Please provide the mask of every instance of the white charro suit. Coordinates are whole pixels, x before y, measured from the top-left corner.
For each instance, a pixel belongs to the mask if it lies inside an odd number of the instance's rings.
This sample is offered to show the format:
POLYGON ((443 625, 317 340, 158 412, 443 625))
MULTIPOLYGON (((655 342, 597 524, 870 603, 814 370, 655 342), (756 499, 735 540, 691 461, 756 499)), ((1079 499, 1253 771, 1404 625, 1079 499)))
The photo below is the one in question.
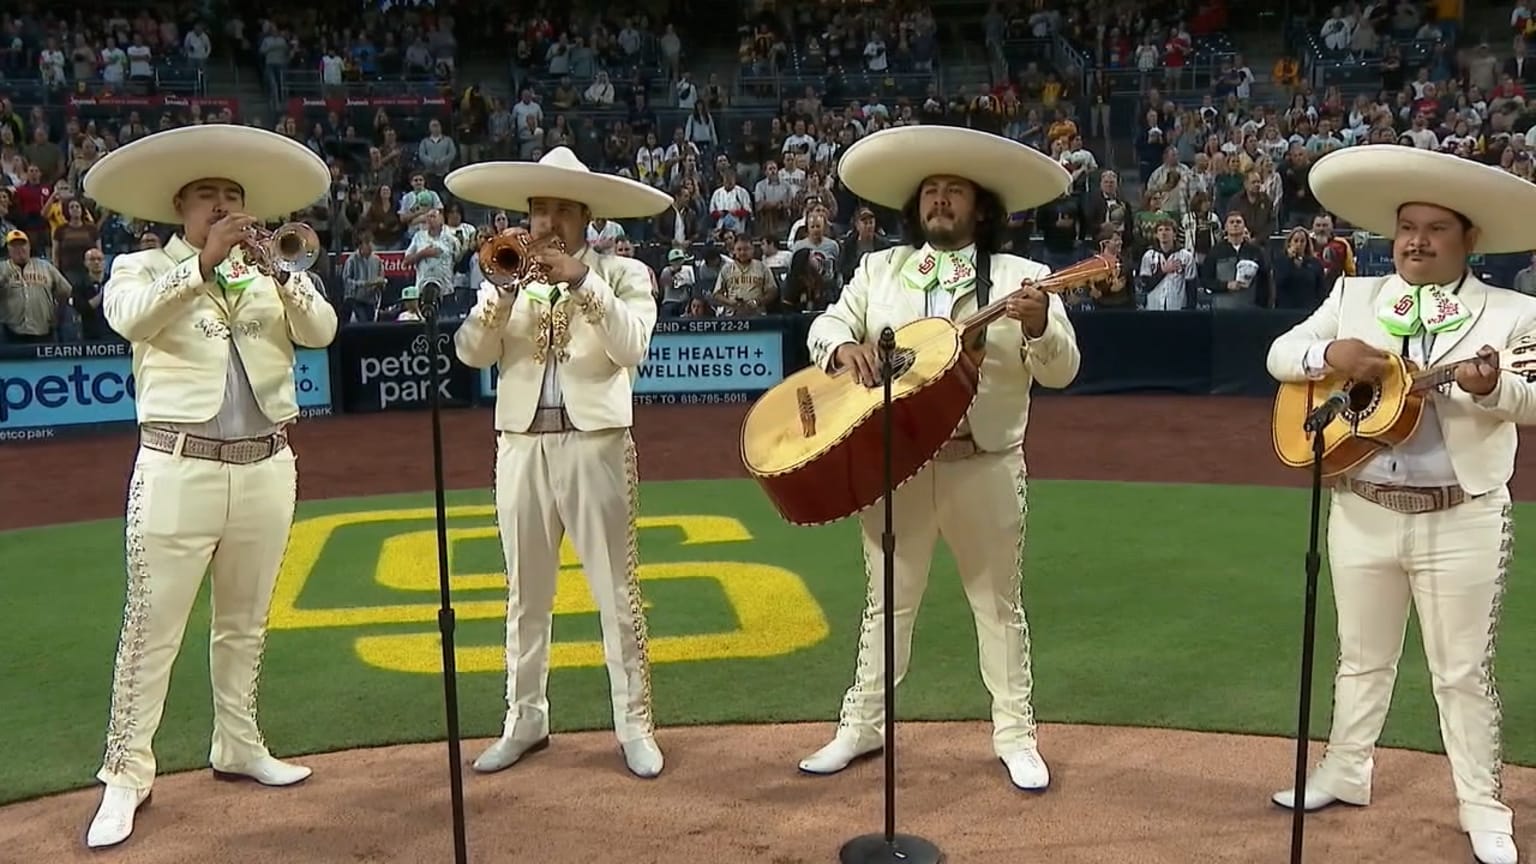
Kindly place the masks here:
MULTIPOLYGON (((1374 749, 1391 701, 1410 603, 1417 609, 1464 831, 1511 832, 1512 812, 1501 800, 1501 713, 1492 665, 1512 541, 1511 501, 1507 483, 1514 471, 1518 424, 1536 423, 1536 384, 1504 371, 1493 394, 1476 398, 1451 383, 1432 394, 1419 429, 1407 443, 1373 457, 1337 484, 1331 496, 1327 541, 1340 645, 1331 731, 1326 755, 1307 785, 1350 804, 1370 803, 1374 749), (1452 505, 1428 512, 1398 512, 1368 500, 1385 487, 1450 489, 1433 494, 1452 505)), ((1355 338, 1400 355, 1406 342, 1410 357, 1423 367, 1472 358, 1484 344, 1500 350, 1501 368, 1528 371, 1536 359, 1536 299, 1490 286, 1469 275, 1457 295, 1474 317, 1458 330, 1436 335, 1425 357, 1422 339, 1391 336, 1376 318, 1383 297, 1399 294, 1405 287, 1399 277, 1342 278, 1319 309, 1273 343, 1268 356, 1268 371, 1279 381, 1293 382, 1322 376, 1322 353, 1332 339, 1355 338)))
MULTIPOLYGON (((963 438, 896 491, 893 502, 896 540, 895 583, 896 686, 905 678, 915 617, 928 580, 936 541, 942 536, 952 551, 977 627, 981 675, 993 699, 994 749, 999 757, 1036 746, 1029 631, 1021 596, 1026 512, 1026 470, 1022 449, 1033 382, 1064 389, 1076 376, 1080 360, 1075 332, 1059 297, 1050 295, 1048 325, 1040 338, 1026 341, 1019 322, 1004 316, 986 328, 986 355, 980 369, 979 390, 956 437, 963 438), (975 447, 962 443, 968 434, 975 447)), ((876 342, 882 330, 934 315, 959 319, 977 310, 974 285, 957 291, 952 302, 942 289, 926 293, 907 287, 900 278, 902 264, 917 250, 903 246, 866 255, 837 302, 815 320, 807 337, 813 363, 831 370, 835 348, 847 342, 876 342)), ((868 593, 861 629, 855 678, 842 703, 838 733, 883 741, 883 560, 881 546, 885 508, 878 504, 860 514, 868 593)), ((1027 279, 1037 280, 1049 274, 1049 267, 1017 256, 1000 254, 991 256, 992 300, 1013 292, 1027 279)))
POLYGON ((299 415, 293 372, 294 344, 323 349, 335 337, 337 315, 306 274, 293 274, 285 287, 266 276, 230 295, 201 277, 197 251, 177 234, 164 247, 117 257, 104 292, 103 311, 112 328, 132 343, 137 417, 143 438, 129 485, 126 519, 127 603, 115 668, 110 724, 99 779, 109 785, 148 789, 156 776, 151 744, 159 724, 173 664, 204 575, 211 568, 213 611, 210 656, 214 717, 210 762, 219 771, 248 766, 269 755, 257 724, 257 691, 270 598, 288 540, 296 494, 296 459, 280 430, 299 415), (224 451, 243 465, 188 455, 208 451, 198 439, 230 440, 252 438, 224 451))
POLYGON ((498 526, 503 539, 509 590, 506 625, 507 713, 504 734, 512 737, 520 721, 535 728, 518 731, 522 737, 548 735, 547 684, 553 605, 562 540, 568 532, 598 606, 611 688, 614 729, 621 743, 650 737, 653 727, 645 615, 637 577, 638 468, 632 435, 633 383, 648 351, 657 311, 645 265, 633 259, 596 253, 587 246, 574 254, 590 269, 578 292, 563 291, 552 305, 523 290, 510 302, 493 287, 483 286, 476 306, 454 335, 459 359, 476 369, 499 365, 494 425, 498 432, 495 491, 498 526))

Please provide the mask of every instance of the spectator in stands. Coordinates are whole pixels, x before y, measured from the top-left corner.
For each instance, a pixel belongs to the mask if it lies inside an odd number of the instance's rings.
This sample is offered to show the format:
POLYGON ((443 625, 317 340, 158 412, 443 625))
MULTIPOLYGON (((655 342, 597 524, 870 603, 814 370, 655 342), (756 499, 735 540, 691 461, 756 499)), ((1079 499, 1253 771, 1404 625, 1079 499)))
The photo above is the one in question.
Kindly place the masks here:
POLYGON ((1269 271, 1265 252, 1252 240, 1241 213, 1229 212, 1224 220, 1225 236, 1210 252, 1200 266, 1199 274, 1201 286, 1208 296, 1212 307, 1218 309, 1249 308, 1254 306, 1273 307, 1273 298, 1269 271))
POLYGON ((453 283, 453 269, 458 251, 458 241, 445 228, 441 211, 434 209, 425 214, 422 230, 414 236, 405 250, 402 262, 406 266, 414 268, 415 276, 414 285, 422 289, 430 281, 445 290, 453 283))
POLYGON ((72 283, 71 304, 79 322, 82 338, 87 341, 102 341, 115 337, 101 311, 103 292, 107 279, 104 254, 100 248, 92 248, 85 251, 82 271, 68 277, 72 283))
POLYGON ((727 230, 738 233, 748 230, 750 219, 753 213, 753 207, 750 195, 745 188, 736 185, 736 179, 733 172, 727 170, 721 177, 721 186, 714 191, 709 200, 709 213, 712 225, 712 231, 716 233, 727 230))
POLYGON ((1352 246, 1348 239, 1335 235, 1335 225, 1333 217, 1327 213, 1320 213, 1311 220, 1311 248, 1319 260, 1324 286, 1330 290, 1340 277, 1357 275, 1356 263, 1352 246))
POLYGON ((746 237, 737 237, 732 246, 732 257, 719 270, 712 298, 717 309, 726 317, 748 317, 766 315, 769 308, 778 298, 778 291, 775 277, 763 262, 754 257, 751 241, 746 237))
MULTIPOLYGON (((444 203, 438 193, 427 186, 427 174, 420 172, 413 172, 410 179, 411 189, 404 193, 401 198, 398 211, 406 235, 413 237, 420 232, 427 222, 429 215, 435 213, 440 218, 444 207, 444 203)), ((375 230, 375 237, 381 236, 379 232, 375 230)))
POLYGON ((7 261, 0 268, 0 319, 6 341, 22 343, 36 343, 55 341, 60 302, 68 305, 74 289, 65 278, 50 262, 32 256, 30 239, 24 231, 14 230, 5 235, 7 261))
POLYGON ((601 217, 594 217, 587 229, 587 244, 595 251, 605 254, 611 254, 617 242, 627 238, 626 231, 621 223, 601 217))
POLYGON ((841 241, 837 272, 840 283, 845 284, 850 281, 864 255, 888 248, 892 245, 891 239, 880 231, 874 211, 867 206, 861 206, 855 213, 852 230, 841 241))
MULTIPOLYGON (((434 188, 442 188, 442 179, 456 165, 458 158, 458 147, 454 140, 443 133, 441 121, 434 118, 428 123, 428 135, 417 145, 417 162, 424 172, 423 179, 434 188)), ((440 198, 436 206, 440 209, 442 205, 440 198)))
POLYGON ((340 319, 344 323, 363 322, 377 320, 382 298, 382 292, 387 282, 383 272, 383 265, 373 246, 371 234, 365 232, 358 234, 356 251, 349 255, 342 269, 343 300, 340 319))
POLYGON ((1193 306, 1187 284, 1198 279, 1197 266, 1192 252, 1179 246, 1177 224, 1171 217, 1164 217, 1154 224, 1154 245, 1143 254, 1138 272, 1137 293, 1146 298, 1144 308, 1153 311, 1177 311, 1193 306))
POLYGON ((394 318, 395 322, 419 322, 424 320, 421 313, 420 304, 420 297, 424 289, 431 285, 433 292, 441 292, 443 288, 442 283, 435 280, 428 280, 417 285, 406 286, 401 290, 400 299, 400 307, 394 318))
POLYGON ((811 249, 819 268, 823 266, 825 274, 829 277, 834 299, 838 287, 836 262, 839 260, 841 252, 838 242, 827 235, 829 214, 823 210, 816 210, 807 214, 805 221, 806 231, 805 237, 794 242, 790 248, 791 253, 804 249, 811 249))
POLYGON ((754 223, 755 233, 761 237, 785 237, 790 223, 789 215, 797 193, 796 187, 783 178, 777 160, 769 159, 765 164, 765 176, 757 182, 753 195, 754 223))
POLYGON ((1315 253, 1311 235, 1307 227, 1297 226, 1289 230, 1286 238, 1284 253, 1274 257, 1272 278, 1274 283, 1275 308, 1306 310, 1315 309, 1321 305, 1330 287, 1325 281, 1322 263, 1315 253))
POLYGON ((658 275, 657 279, 661 297, 660 313, 664 317, 678 317, 684 312, 694 294, 696 279, 695 271, 689 262, 687 253, 683 249, 673 248, 668 252, 666 265, 658 275))
POLYGON ((809 247, 801 247, 793 253, 784 282, 782 305, 779 311, 789 313, 823 311, 832 303, 834 290, 827 277, 832 269, 832 261, 824 258, 809 247))
POLYGON ((52 230, 50 258, 59 271, 73 278, 85 265, 86 250, 100 250, 99 232, 95 224, 88 220, 86 208, 80 200, 70 197, 61 209, 65 215, 65 222, 52 230))

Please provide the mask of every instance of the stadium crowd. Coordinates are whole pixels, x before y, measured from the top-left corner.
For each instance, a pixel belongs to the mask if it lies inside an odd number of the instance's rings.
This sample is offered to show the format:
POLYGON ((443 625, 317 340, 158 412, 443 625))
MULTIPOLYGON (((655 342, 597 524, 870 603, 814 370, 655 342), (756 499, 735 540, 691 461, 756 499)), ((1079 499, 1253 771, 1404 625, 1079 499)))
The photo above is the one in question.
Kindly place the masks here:
MULTIPOLYGON (((332 193, 291 218, 313 225, 329 252, 316 269, 349 321, 390 320, 411 306, 398 289, 435 283, 458 290, 460 312, 479 279, 475 249, 487 236, 522 219, 453 200, 441 182, 453 167, 484 159, 538 160, 552 147, 570 146, 592 169, 626 175, 670 192, 674 205, 655 219, 590 225, 593 247, 650 263, 663 316, 814 313, 835 300, 863 254, 897 242, 897 214, 859 202, 837 180, 838 157, 857 138, 891 125, 956 123, 1011 137, 1057 158, 1074 176, 1072 193, 1033 212, 1013 214, 1009 247, 1060 268, 1097 251, 1120 257, 1126 280, 1071 298, 1082 309, 1169 309, 1250 305, 1303 308, 1317 304, 1335 276, 1357 272, 1360 241, 1319 208, 1306 186, 1309 166, 1331 149, 1369 141, 1452 151, 1530 178, 1536 137, 1524 91, 1536 78, 1525 44, 1536 26, 1523 4, 1512 14, 1510 39, 1464 46, 1430 3, 1343 5, 1308 23, 1264 81, 1236 50, 1212 49, 1228 26, 1226 4, 1092 2, 1068 5, 993 3, 977 29, 1004 72, 991 85, 939 87, 941 25, 929 8, 798 3, 741 23, 737 75, 691 69, 701 43, 682 24, 616 9, 558 20, 538 12, 507 20, 502 33, 516 39, 504 98, 458 73, 484 33, 464 43, 452 13, 400 4, 381 11, 230 16, 214 29, 189 7, 175 14, 64 18, 0 15, 0 223, 9 253, 0 277, 0 338, 24 341, 112 338, 98 311, 112 254, 162 242, 167 227, 124 220, 79 195, 82 179, 102 154, 158 130, 191 123, 242 122, 266 126, 305 143, 333 165, 332 193), (258 68, 274 115, 242 114, 236 101, 200 91, 164 99, 167 80, 231 61, 258 68), (1365 84, 1314 86, 1305 66, 1340 59, 1371 64, 1365 84), (1117 147, 1112 105, 1127 80, 1139 105, 1130 145, 1117 147), (1059 39, 1071 50, 1008 58, 1008 45, 1059 39), (299 81, 313 82, 315 99, 293 98, 299 81)), ((1536 283, 1528 267, 1514 283, 1527 291, 1536 283)))

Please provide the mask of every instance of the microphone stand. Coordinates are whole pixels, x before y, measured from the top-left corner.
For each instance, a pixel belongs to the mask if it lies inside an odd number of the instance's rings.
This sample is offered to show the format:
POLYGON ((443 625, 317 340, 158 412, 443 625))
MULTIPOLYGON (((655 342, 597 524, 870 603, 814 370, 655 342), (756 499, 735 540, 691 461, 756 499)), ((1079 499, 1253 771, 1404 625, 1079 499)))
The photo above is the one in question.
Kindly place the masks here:
POLYGON ((429 363, 429 401, 432 431, 437 552, 441 604, 438 619, 442 647, 443 681, 445 698, 455 864, 468 864, 467 850, 454 640, 455 612, 452 606, 446 533, 446 511, 441 424, 439 353, 438 343, 440 332, 438 316, 441 299, 441 288, 433 283, 423 288, 420 300, 428 343, 427 356, 429 363))
POLYGON ((1315 642, 1317 591, 1320 568, 1319 544, 1324 450, 1324 428, 1338 412, 1337 408, 1326 405, 1312 412, 1303 427, 1311 433, 1313 449, 1309 543, 1305 558, 1305 591, 1298 710, 1290 856, 1290 864, 1301 864, 1303 854, 1306 789, 1315 642))
POLYGON ((883 833, 862 835, 846 842, 839 852, 840 864, 939 864, 944 858, 936 844, 915 835, 896 833, 895 781, 896 773, 895 750, 895 682, 894 571, 895 541, 893 510, 894 476, 893 456, 894 442, 892 391, 895 368, 894 357, 896 346, 894 329, 886 326, 881 332, 878 344, 883 385, 884 529, 882 536, 884 603, 884 711, 885 715, 884 772, 885 823, 883 833))

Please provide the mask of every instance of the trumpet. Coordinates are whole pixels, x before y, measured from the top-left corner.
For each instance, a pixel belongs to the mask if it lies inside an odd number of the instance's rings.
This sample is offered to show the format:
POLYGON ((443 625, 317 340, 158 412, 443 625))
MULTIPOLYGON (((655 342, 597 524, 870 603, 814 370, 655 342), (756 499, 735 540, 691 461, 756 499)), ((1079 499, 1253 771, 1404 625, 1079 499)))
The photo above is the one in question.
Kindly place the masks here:
POLYGON ((298 222, 289 222, 273 231, 254 225, 247 229, 247 236, 241 247, 248 260, 259 270, 269 275, 279 270, 289 273, 306 271, 312 268, 321 255, 321 245, 317 234, 309 225, 298 222))
POLYGON ((526 231, 500 233, 485 241, 479 249, 479 263, 485 280, 503 291, 518 290, 534 282, 547 282, 548 274, 535 258, 537 252, 550 248, 565 252, 567 247, 559 237, 552 235, 536 241, 526 231))

